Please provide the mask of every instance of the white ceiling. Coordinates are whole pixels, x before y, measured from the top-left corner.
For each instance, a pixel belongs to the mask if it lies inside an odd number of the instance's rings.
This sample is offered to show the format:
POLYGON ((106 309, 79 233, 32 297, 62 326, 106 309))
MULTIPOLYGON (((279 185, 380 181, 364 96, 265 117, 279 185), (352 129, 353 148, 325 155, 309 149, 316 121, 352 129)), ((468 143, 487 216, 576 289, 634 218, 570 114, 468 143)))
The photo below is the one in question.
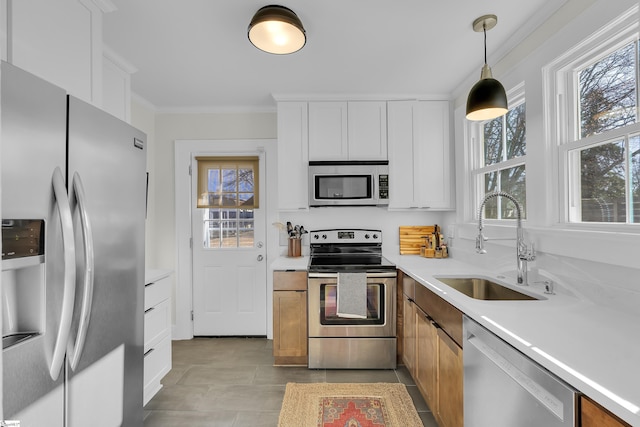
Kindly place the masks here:
POLYGON ((306 28, 307 44, 301 51, 290 55, 269 55, 253 47, 247 39, 247 26, 253 15, 261 6, 274 3, 262 0, 112 0, 118 10, 105 14, 104 39, 106 45, 138 70, 132 77, 132 91, 162 111, 194 111, 248 109, 252 110, 271 109, 275 106, 272 94, 291 95, 385 95, 394 97, 443 95, 447 96, 468 90, 480 73, 483 60, 483 35, 472 30, 473 19, 492 12, 498 16, 498 25, 487 33, 489 66, 521 40, 564 2, 557 0, 301 0, 285 0, 278 3, 295 11, 306 28))

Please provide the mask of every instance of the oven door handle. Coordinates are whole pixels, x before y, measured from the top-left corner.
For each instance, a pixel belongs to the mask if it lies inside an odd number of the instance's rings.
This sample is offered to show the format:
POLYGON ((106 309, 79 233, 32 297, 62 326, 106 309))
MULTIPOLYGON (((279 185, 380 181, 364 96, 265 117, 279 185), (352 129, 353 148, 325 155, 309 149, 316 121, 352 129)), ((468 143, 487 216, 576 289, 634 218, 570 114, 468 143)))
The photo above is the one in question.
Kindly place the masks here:
MULTIPOLYGON (((389 272, 366 272, 367 278, 397 278, 397 271, 391 271, 389 272)), ((319 278, 332 278, 337 279, 339 273, 324 273, 308 272, 308 279, 319 278)))

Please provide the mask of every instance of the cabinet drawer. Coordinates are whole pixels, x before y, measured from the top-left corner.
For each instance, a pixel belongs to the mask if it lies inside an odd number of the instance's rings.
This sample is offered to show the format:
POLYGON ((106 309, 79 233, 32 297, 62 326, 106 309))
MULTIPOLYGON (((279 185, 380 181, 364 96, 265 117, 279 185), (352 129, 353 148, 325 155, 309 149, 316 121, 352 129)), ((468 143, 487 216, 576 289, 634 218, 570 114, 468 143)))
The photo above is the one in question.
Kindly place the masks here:
POLYGON ((164 301, 155 306, 150 308, 145 311, 144 320, 144 351, 147 351, 165 335, 170 335, 170 311, 169 300, 164 300, 164 301))
POLYGON ((146 310, 156 305, 160 302, 164 300, 169 298, 170 294, 170 282, 169 277, 165 277, 154 282, 149 283, 145 285, 145 289, 144 308, 146 310))
POLYGON ((460 347, 462 347, 462 312, 434 293, 425 287, 417 285, 415 288, 415 303, 434 320, 456 343, 460 347))
POLYGON ((155 346, 145 352, 144 359, 144 404, 146 404, 161 387, 160 380, 171 370, 171 338, 167 336, 155 346))
POLYGON ((294 290, 307 291, 307 271, 274 271, 273 276, 273 291, 279 291, 294 290))

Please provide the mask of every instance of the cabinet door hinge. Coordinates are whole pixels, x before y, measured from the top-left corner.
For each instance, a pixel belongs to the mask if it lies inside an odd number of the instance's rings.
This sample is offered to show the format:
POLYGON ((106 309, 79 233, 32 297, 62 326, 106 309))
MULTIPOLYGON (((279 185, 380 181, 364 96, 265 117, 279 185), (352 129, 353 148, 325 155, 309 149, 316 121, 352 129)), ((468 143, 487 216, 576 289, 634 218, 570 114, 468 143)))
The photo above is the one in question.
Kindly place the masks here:
POLYGON ((194 319, 194 313, 192 309, 191 314, 191 321, 195 320, 194 319))
POLYGON ((189 244, 191 250, 193 247, 193 240, 190 236, 189 240, 189 244))
POLYGON ((191 177, 192 174, 192 165, 189 165, 188 172, 191 177))

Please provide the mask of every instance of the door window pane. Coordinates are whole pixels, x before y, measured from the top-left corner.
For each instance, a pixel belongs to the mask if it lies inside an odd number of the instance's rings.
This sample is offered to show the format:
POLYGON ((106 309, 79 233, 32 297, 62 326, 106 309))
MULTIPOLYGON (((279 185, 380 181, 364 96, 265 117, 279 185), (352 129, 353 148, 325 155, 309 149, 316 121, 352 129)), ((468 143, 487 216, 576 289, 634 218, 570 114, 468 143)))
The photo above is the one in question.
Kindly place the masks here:
POLYGON ((258 157, 197 157, 198 167, 198 195, 197 208, 202 209, 203 221, 203 248, 229 248, 254 247, 254 209, 258 209, 258 157))

